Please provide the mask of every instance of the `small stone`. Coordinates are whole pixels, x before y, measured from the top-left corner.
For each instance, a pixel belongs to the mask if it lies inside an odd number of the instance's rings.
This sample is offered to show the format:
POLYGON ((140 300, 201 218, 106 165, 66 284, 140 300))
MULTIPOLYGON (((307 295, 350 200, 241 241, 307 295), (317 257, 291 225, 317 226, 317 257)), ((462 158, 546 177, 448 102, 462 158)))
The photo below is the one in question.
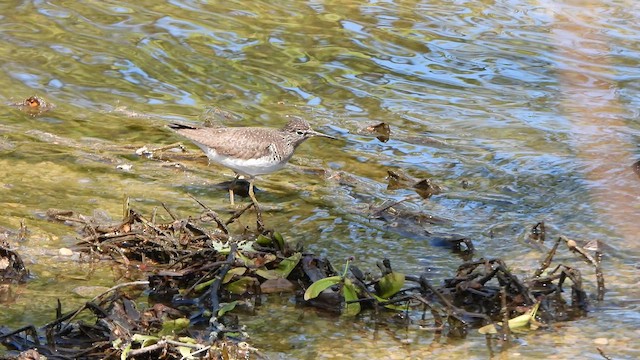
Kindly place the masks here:
POLYGON ((260 285, 261 291, 264 294, 274 293, 291 292, 295 291, 296 287, 291 281, 284 279, 269 279, 260 285))
POLYGON ((71 256, 73 255, 73 251, 71 249, 65 248, 60 248, 59 250, 59 254, 62 256, 71 256))
POLYGON ((599 345, 605 345, 609 344, 609 340, 606 338, 597 338, 593 340, 594 344, 599 345))
POLYGON ((135 151, 135 154, 139 156, 145 155, 149 154, 149 151, 147 147, 145 146, 143 146, 135 151))

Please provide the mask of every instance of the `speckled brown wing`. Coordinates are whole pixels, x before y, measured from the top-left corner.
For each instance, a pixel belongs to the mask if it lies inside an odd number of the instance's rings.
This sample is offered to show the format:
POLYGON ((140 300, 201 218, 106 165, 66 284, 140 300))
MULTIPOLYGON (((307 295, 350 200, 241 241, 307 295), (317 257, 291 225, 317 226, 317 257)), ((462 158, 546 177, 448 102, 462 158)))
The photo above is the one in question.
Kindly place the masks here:
POLYGON ((279 136, 276 129, 244 127, 230 128, 193 128, 183 127, 174 129, 177 133, 191 140, 200 146, 205 146, 214 149, 218 154, 238 158, 257 158, 270 155, 272 150, 269 145, 275 142, 279 136))

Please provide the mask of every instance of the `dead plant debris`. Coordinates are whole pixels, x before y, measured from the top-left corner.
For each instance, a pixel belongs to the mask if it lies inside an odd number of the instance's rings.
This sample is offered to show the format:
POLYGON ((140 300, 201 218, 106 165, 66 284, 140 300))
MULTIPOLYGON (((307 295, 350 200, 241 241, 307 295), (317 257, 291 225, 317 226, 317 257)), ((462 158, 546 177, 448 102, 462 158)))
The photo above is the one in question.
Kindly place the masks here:
MULTIPOLYGON (((604 295, 604 279, 600 265, 603 255, 596 250, 594 254, 561 235, 529 278, 520 278, 511 272, 505 261, 497 258, 468 260, 461 264, 454 276, 436 285, 431 273, 404 274, 394 270, 389 260, 384 259, 377 263, 379 274, 364 273, 356 264, 356 259, 350 258, 342 269, 335 269, 329 260, 304 252, 301 246, 286 240, 276 231, 247 232, 233 235, 227 226, 241 215, 236 214, 225 220, 201 203, 204 210, 199 216, 180 218, 164 206, 172 221, 159 223, 155 213, 148 217, 126 206, 124 219, 116 224, 69 211, 49 210, 48 218, 75 226, 81 237, 74 250, 109 258, 125 266, 136 266, 149 272, 146 280, 118 285, 93 299, 77 310, 63 313, 58 302, 54 321, 39 327, 29 325, 19 329, 0 328, 0 342, 20 358, 45 356, 49 359, 170 359, 191 358, 214 359, 262 358, 260 351, 250 346, 248 337, 238 320, 238 311, 252 312, 259 307, 265 293, 294 292, 297 302, 338 314, 355 316, 364 311, 372 312, 378 321, 385 318, 394 324, 401 313, 404 321, 429 329, 437 336, 464 338, 471 329, 477 328, 491 340, 508 341, 512 332, 543 328, 560 321, 567 321, 585 316, 590 302, 577 264, 551 264, 560 244, 594 267, 597 275, 597 299, 602 300, 604 295), (148 301, 124 290, 141 287, 148 293, 148 301), (137 310, 141 301, 149 302, 146 310, 137 310), (568 300, 563 291, 568 285, 571 290, 568 300)), ((471 256, 474 249, 471 240, 463 236, 442 236, 438 239, 457 252, 462 244, 471 256)), ((0 249, 0 258, 14 255, 0 249)))

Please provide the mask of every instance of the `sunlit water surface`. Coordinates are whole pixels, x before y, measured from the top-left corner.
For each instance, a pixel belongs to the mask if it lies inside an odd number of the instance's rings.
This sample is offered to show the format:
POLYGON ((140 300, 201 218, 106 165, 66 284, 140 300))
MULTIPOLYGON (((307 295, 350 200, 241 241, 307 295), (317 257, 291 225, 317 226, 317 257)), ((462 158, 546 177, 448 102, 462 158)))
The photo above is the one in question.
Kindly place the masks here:
MULTIPOLYGON (((396 269, 414 274, 430 268, 436 280, 451 276, 461 260, 445 249, 432 247, 424 238, 424 231, 461 233, 474 240, 479 257, 504 257, 516 274, 530 274, 544 254, 526 244, 526 234, 537 221, 545 221, 551 239, 563 234, 581 240, 600 240, 608 245, 604 266, 608 291, 603 304, 593 303, 588 317, 526 335, 506 354, 514 357, 599 358, 596 345, 615 358, 640 358, 640 296, 638 270, 640 259, 640 180, 629 167, 637 157, 639 132, 640 3, 631 0, 575 1, 151 1, 7 1, 0 3, 0 101, 6 105, 37 94, 58 107, 35 118, 7 105, 0 108, 0 226, 15 232, 23 219, 29 230, 27 241, 10 243, 24 257, 34 277, 27 285, 13 288, 15 299, 2 305, 0 323, 14 327, 52 320, 56 297, 70 310, 85 300, 67 294, 78 285, 110 285, 124 276, 108 268, 78 263, 58 256, 58 249, 77 242, 73 229, 44 220, 48 208, 74 209, 82 213, 120 216, 123 196, 130 195, 133 207, 147 213, 164 202, 183 217, 200 212, 189 193, 222 212, 227 208, 226 192, 210 185, 230 179, 230 171, 199 161, 185 163, 187 170, 135 155, 134 150, 145 145, 153 147, 183 141, 164 127, 171 121, 198 124, 206 110, 215 106, 239 115, 226 126, 281 126, 289 115, 303 116, 317 129, 340 138, 339 142, 313 139, 302 145, 287 169, 258 179, 258 197, 269 210, 265 215, 268 225, 305 244, 306 249, 329 256, 339 267, 352 254, 362 269, 375 271, 374 262, 388 256, 396 269), (369 208, 408 198, 406 208, 447 220, 437 225, 401 226, 369 218, 369 208), (386 190, 386 170, 402 171, 418 178, 429 178, 446 188, 443 193, 423 202, 409 190, 386 190), (384 144, 362 130, 381 121, 391 125, 391 140, 384 144), (118 165, 133 165, 129 171, 116 169, 118 165)), ((472 332, 466 340, 435 339, 430 331, 375 326, 367 318, 355 322, 298 308, 286 298, 268 300, 255 317, 242 318, 258 347, 272 358, 447 358, 483 359, 492 356, 483 336, 472 332)), ((558 259, 581 267, 588 292, 595 292, 593 270, 562 250, 558 259)))

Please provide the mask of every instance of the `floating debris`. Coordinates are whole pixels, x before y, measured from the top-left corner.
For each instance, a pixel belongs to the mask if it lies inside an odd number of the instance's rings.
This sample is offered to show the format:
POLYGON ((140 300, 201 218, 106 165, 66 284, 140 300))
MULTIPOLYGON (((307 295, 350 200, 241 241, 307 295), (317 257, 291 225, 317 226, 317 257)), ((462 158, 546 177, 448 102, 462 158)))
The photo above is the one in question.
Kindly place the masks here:
POLYGON ((22 101, 10 104, 10 106, 15 107, 32 116, 37 116, 43 113, 55 109, 55 104, 45 101, 44 99, 37 96, 32 96, 22 101))
POLYGON ((0 283, 23 283, 27 280, 29 273, 25 266, 23 261, 18 253, 4 246, 0 246, 0 283))
POLYGON ((418 180, 403 172, 396 170, 387 170, 388 175, 387 178, 388 181, 387 190, 407 189, 410 188, 414 189, 418 195, 420 195, 423 199, 427 199, 434 195, 440 194, 444 189, 430 179, 424 179, 418 180))
POLYGON ((423 199, 427 199, 434 195, 440 194, 444 190, 440 186, 436 184, 430 179, 423 179, 416 183, 413 187, 416 191, 423 199))
POLYGON ((144 146, 135 150, 135 154, 138 156, 145 156, 151 158, 157 153, 170 150, 180 151, 185 153, 186 149, 181 143, 174 143, 172 144, 153 148, 149 148, 146 146, 144 146))
POLYGON ((376 138, 380 141, 384 143, 388 141, 390 138, 390 132, 391 134, 390 126, 386 123, 383 122, 376 125, 373 125, 366 128, 366 130, 375 134, 378 134, 376 138))
POLYGON ((120 165, 116 165, 116 169, 119 170, 121 170, 127 172, 132 170, 133 166, 133 164, 118 164, 120 165))
POLYGON ((409 183, 415 183, 414 179, 406 174, 400 171, 388 170, 387 173, 388 174, 387 179, 388 181, 387 190, 395 190, 405 188, 409 186, 409 183))
POLYGON ((529 240, 535 243, 542 243, 545 241, 546 237, 546 231, 544 222, 538 222, 537 224, 533 226, 529 234, 529 240))
POLYGON ((455 253, 460 253, 466 255, 471 255, 475 250, 473 243, 468 237, 462 235, 456 234, 435 233, 431 233, 427 235, 429 242, 432 246, 443 247, 451 250, 455 253))

